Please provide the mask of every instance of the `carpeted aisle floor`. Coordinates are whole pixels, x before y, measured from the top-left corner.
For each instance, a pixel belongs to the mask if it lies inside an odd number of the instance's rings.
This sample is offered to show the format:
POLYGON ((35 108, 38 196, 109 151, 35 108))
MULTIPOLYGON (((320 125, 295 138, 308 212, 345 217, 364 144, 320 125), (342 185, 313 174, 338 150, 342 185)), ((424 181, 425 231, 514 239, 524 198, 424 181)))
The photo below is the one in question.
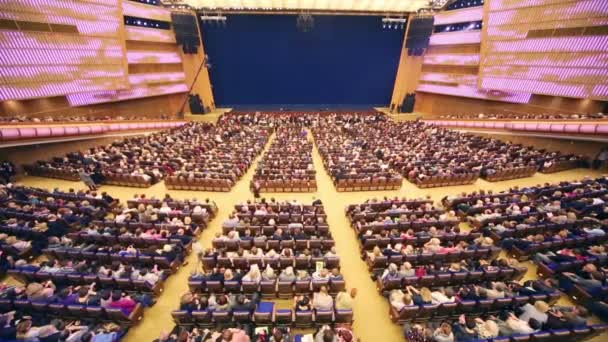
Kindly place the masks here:
MULTIPOLYGON (((356 192, 338 193, 324 169, 320 155, 315 147, 313 154, 317 175, 318 193, 287 193, 263 194, 266 198, 274 197, 279 200, 295 198, 302 202, 309 203, 315 198, 320 198, 325 206, 331 231, 336 243, 337 251, 340 256, 342 270, 348 288, 356 287, 359 292, 354 304, 355 334, 364 342, 381 341, 385 342, 404 341, 401 328, 390 321, 388 314, 389 305, 387 300, 379 295, 364 263, 360 257, 358 241, 345 215, 345 206, 349 204, 361 203, 367 198, 387 196, 405 196, 409 198, 429 195, 436 201, 447 195, 484 188, 499 191, 517 185, 523 186, 563 180, 579 179, 585 176, 598 176, 599 172, 583 169, 572 170, 550 175, 537 174, 533 177, 496 183, 489 183, 479 179, 474 185, 427 189, 419 189, 406 181, 400 190, 390 191, 356 192)), ((155 196, 160 197, 169 192, 173 198, 212 198, 219 207, 218 215, 200 237, 200 241, 204 248, 211 246, 211 240, 216 233, 221 231, 221 225, 236 204, 253 198, 249 186, 255 168, 255 164, 230 192, 224 193, 166 190, 163 182, 146 189, 111 186, 105 186, 101 189, 124 202, 135 194, 145 193, 147 197, 155 196)), ((152 341, 163 331, 169 331, 174 327, 170 312, 177 308, 180 295, 188 289, 187 278, 197 265, 196 256, 192 254, 188 258, 189 264, 170 277, 166 283, 164 292, 160 297, 156 305, 145 312, 143 321, 128 333, 125 341, 134 342, 152 341)), ((24 177, 21 181, 24 185, 48 188, 58 187, 65 190, 72 188, 84 188, 83 183, 33 177, 24 177)), ((535 270, 529 262, 529 277, 535 277, 535 270)), ((608 337, 602 336, 595 341, 607 341, 608 337)))

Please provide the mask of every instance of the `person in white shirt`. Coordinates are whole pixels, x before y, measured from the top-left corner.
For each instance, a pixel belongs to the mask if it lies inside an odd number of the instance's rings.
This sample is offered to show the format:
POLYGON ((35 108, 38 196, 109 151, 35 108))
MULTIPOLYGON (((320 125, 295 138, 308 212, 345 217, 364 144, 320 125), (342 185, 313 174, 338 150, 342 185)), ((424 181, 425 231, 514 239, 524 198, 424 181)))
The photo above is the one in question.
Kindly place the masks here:
POLYGON ((433 304, 436 304, 451 303, 455 302, 455 297, 453 289, 448 287, 448 288, 443 289, 443 288, 437 291, 433 291, 431 294, 433 304))

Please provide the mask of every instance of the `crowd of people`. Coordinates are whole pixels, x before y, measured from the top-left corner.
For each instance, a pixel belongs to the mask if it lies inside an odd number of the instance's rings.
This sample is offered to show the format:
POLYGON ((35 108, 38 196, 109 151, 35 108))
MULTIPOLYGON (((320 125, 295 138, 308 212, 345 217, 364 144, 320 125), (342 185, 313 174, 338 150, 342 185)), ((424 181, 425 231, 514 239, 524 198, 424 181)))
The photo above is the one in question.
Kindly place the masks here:
POLYGON ((312 142, 307 138, 308 133, 302 126, 288 125, 282 125, 277 128, 275 138, 268 150, 258 164, 252 181, 251 186, 254 196, 260 197, 260 192, 283 192, 303 192, 316 191, 316 181, 315 177, 316 173, 312 159, 312 142))
POLYGON ((357 341, 351 327, 347 325, 335 325, 337 326, 324 325, 320 326, 314 334, 308 334, 304 335, 295 333, 288 327, 266 327, 262 329, 252 329, 250 325, 244 324, 238 324, 233 328, 204 329, 198 328, 177 327, 169 333, 164 333, 157 339, 153 342, 174 342, 183 341, 206 342, 288 342, 296 341, 311 342, 353 342, 357 341))
POLYGON ((553 113, 549 114, 527 113, 498 113, 460 114, 439 115, 438 119, 447 119, 451 120, 456 119, 472 119, 495 120, 599 120, 608 119, 608 114, 600 112, 595 114, 569 114, 553 113))
POLYGON ((89 186, 95 186, 102 183, 106 183, 129 186, 149 186, 165 179, 168 188, 178 187, 187 181, 191 183, 193 188, 209 185, 214 181, 224 181, 228 189, 244 174, 254 159, 262 150, 268 138, 268 132, 262 127, 241 126, 225 120, 219 126, 205 123, 191 123, 181 127, 144 136, 127 138, 104 146, 94 147, 86 151, 72 152, 63 157, 56 157, 48 161, 39 161, 32 165, 26 166, 26 171, 35 175, 77 180, 82 179, 89 186))
MULTIPOLYGON (((190 291, 182 296, 179 309, 172 313, 177 326, 185 326, 190 319, 201 320, 201 324, 209 324, 205 315, 210 315, 215 321, 224 319, 225 315, 234 316, 234 321, 240 321, 244 313, 261 325, 272 324, 291 326, 311 327, 316 323, 339 323, 350 324, 352 320, 352 302, 357 290, 348 291, 339 264, 339 258, 326 222, 326 216, 322 203, 318 200, 311 204, 304 204, 297 201, 277 201, 273 198, 268 200, 262 199, 237 204, 223 225, 223 234, 216 234, 211 247, 199 253, 199 263, 195 271, 189 278, 190 291), (293 304, 290 310, 279 309, 271 302, 265 301, 278 298, 292 299, 293 304)), ((254 339, 255 334, 247 333, 254 339)))
POLYGON ((405 323, 404 332, 409 341, 466 341, 531 334, 562 329, 574 335, 579 327, 587 329, 590 312, 606 315, 608 293, 605 289, 608 269, 606 247, 606 201, 608 197, 608 178, 601 178, 514 188, 498 193, 482 190, 445 197, 438 204, 427 198, 372 198, 360 204, 351 204, 345 210, 361 242, 362 257, 366 260, 381 293, 386 296, 391 305, 391 318, 396 322, 405 323), (539 273, 550 278, 521 283, 525 271, 514 258, 496 258, 502 249, 521 260, 530 258, 540 264, 539 273), (560 296, 559 290, 583 299, 574 307, 557 306, 552 303, 560 296), (485 256, 473 256, 477 251, 490 249, 485 256), (460 223, 466 223, 472 228, 463 230, 460 223), (419 323, 424 316, 426 323, 419 323))
POLYGON ((191 123, 179 128, 143 137, 130 138, 107 146, 93 148, 88 151, 71 153, 62 158, 39 162, 25 169, 32 174, 76 180, 81 179, 94 189, 100 183, 145 187, 164 179, 169 189, 216 191, 228 191, 250 166, 253 160, 263 149, 271 133, 275 130, 277 138, 257 168, 251 187, 256 195, 261 191, 313 191, 316 187, 311 154, 312 144, 304 134, 310 129, 325 166, 339 191, 391 190, 400 188, 403 176, 420 187, 431 187, 473 183, 479 176, 491 181, 527 177, 538 171, 553 172, 584 165, 584 157, 547 151, 436 127, 419 121, 395 122, 378 113, 301 113, 279 112, 275 113, 231 113, 222 115, 216 124, 191 123))
POLYGON ((16 115, 12 116, 0 116, 0 124, 9 124, 32 123, 53 123, 76 122, 123 121, 161 120, 167 120, 171 119, 168 115, 151 116, 145 116, 141 115, 135 116, 125 116, 121 115, 117 116, 101 115, 74 115, 72 116, 64 115, 42 116, 28 115, 16 115))
POLYGON ((184 201, 173 200, 168 194, 161 200, 138 195, 125 206, 107 193, 90 190, 68 191, 38 189, 8 183, 0 186, 0 242, 2 250, 0 254, 0 271, 13 277, 19 285, 0 284, 0 296, 3 312, 18 312, 14 317, 6 316, 1 339, 38 339, 42 341, 60 341, 74 334, 72 341, 85 341, 118 340, 129 326, 137 323, 143 314, 143 308, 154 305, 162 290, 165 279, 184 263, 185 257, 195 243, 194 238, 217 213, 217 205, 208 199, 199 202, 195 199, 184 201), (32 259, 44 253, 44 259, 32 259))

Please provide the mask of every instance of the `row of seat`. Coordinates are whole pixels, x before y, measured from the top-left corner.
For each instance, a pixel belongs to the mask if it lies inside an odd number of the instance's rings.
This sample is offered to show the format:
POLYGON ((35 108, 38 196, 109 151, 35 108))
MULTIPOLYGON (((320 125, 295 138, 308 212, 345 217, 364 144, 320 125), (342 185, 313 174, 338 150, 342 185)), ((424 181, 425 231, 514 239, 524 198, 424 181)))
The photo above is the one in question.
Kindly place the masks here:
POLYGON ((543 263, 545 262, 536 261, 537 267, 537 275, 542 278, 552 277, 556 274, 566 272, 574 272, 583 268, 584 265, 589 263, 594 264, 599 268, 608 266, 608 256, 602 256, 590 257, 588 256, 583 259, 568 261, 554 262, 549 264, 543 263))
MULTIPOLYGON (((157 223, 128 222, 102 221, 96 220, 91 222, 91 224, 101 227, 106 227, 122 229, 123 228, 129 231, 133 232, 137 230, 141 230, 146 231, 151 229, 162 230, 166 230, 172 233, 184 228, 183 226, 171 224, 157 223)), ((206 220, 203 219, 203 216, 200 216, 200 219, 197 219, 199 227, 194 230, 193 233, 196 237, 206 226, 206 220)))
POLYGON ((502 250, 503 249, 496 247, 492 247, 490 248, 480 248, 461 251, 457 251, 446 253, 421 253, 402 255, 392 255, 389 257, 383 255, 374 257, 373 260, 367 257, 367 262, 370 272, 382 271, 392 263, 400 265, 407 261, 413 266, 436 264, 443 264, 457 262, 464 260, 496 259, 502 250))
POLYGON ((521 261, 524 260, 528 260, 530 257, 539 252, 554 251, 566 248, 572 248, 581 247, 604 243, 604 242, 608 241, 608 235, 593 235, 591 236, 578 236, 574 238, 569 238, 562 240, 552 241, 548 241, 540 243, 536 243, 529 245, 526 249, 521 249, 514 245, 510 251, 513 257, 521 261))
POLYGON ((230 258, 226 257, 203 257, 201 260, 204 269, 213 269, 217 267, 222 268, 232 268, 242 270, 249 270, 250 266, 256 264, 262 270, 266 265, 270 265, 275 271, 284 269, 288 267, 292 267, 303 270, 311 270, 316 269, 318 263, 322 263, 326 269, 340 268, 340 257, 325 257, 311 258, 304 256, 300 257, 289 257, 269 258, 251 257, 247 258, 241 257, 230 258))
POLYGON ((121 309, 105 308, 99 306, 77 305, 66 305, 59 303, 52 303, 37 301, 0 299, 0 312, 5 312, 16 311, 24 315, 52 317, 63 319, 83 320, 84 319, 99 322, 111 322, 123 325, 130 326, 135 324, 141 320, 143 316, 143 305, 137 304, 133 311, 127 316, 121 309))
POLYGON ((479 177, 479 173, 467 173, 465 174, 455 174, 447 176, 430 176, 423 179, 415 178, 409 178, 408 180, 415 185, 420 188, 428 188, 448 186, 462 185, 471 184, 475 183, 479 177))
MULTIPOLYGON (((268 203, 264 203, 263 205, 276 214, 271 215, 286 214, 292 214, 313 213, 317 213, 321 214, 324 213, 324 206, 321 204, 285 204, 273 202, 268 203)), ((257 208, 261 203, 255 203, 250 204, 234 204, 234 210, 241 214, 246 213, 254 214, 257 208), (243 210, 245 207, 245 211, 243 210)))
POLYGON ((51 280, 54 284, 59 286, 64 285, 71 285, 75 286, 88 285, 95 283, 100 288, 115 289, 119 289, 126 292, 134 292, 151 293, 157 295, 161 294, 164 286, 162 278, 153 285, 143 280, 133 280, 126 278, 116 278, 99 276, 95 274, 69 273, 52 273, 37 271, 14 269, 9 269, 7 274, 19 279, 24 283, 36 282, 41 283, 51 280))
POLYGON ((289 299, 296 295, 309 295, 314 292, 318 292, 321 286, 326 286, 330 294, 334 295, 344 290, 345 286, 344 280, 308 280, 286 281, 274 280, 257 282, 237 281, 216 281, 191 279, 188 283, 191 292, 200 293, 210 293, 214 294, 221 293, 232 293, 230 294, 240 293, 250 295, 258 293, 265 298, 276 298, 289 299))
POLYGON ((450 233, 433 236, 424 236, 409 238, 396 237, 376 238, 363 238, 361 246, 362 251, 371 251, 375 247, 385 248, 389 245, 393 246, 397 244, 414 245, 412 246, 421 247, 433 238, 437 238, 444 244, 450 242, 455 244, 462 241, 469 242, 474 240, 482 236, 482 234, 477 232, 478 233, 468 233, 454 234, 450 233))
POLYGON ((436 320, 457 317, 463 314, 477 316, 497 313, 506 310, 511 310, 528 303, 532 304, 540 300, 553 304, 561 297, 561 292, 557 292, 546 295, 519 296, 494 299, 466 300, 450 303, 415 305, 407 305, 399 311, 391 305, 390 314, 392 320, 401 324, 407 322, 415 321, 420 322, 432 319, 436 320))
POLYGON ((244 220, 250 222, 252 222, 254 218, 259 222, 257 223, 267 222, 271 219, 275 220, 275 224, 284 225, 291 223, 302 223, 308 221, 318 222, 320 218, 324 222, 326 222, 327 215, 322 210, 318 210, 314 213, 310 212, 302 214, 303 213, 295 213, 283 212, 268 214, 257 215, 249 212, 245 213, 243 212, 239 212, 236 214, 240 220, 244 220))
POLYGON ((147 188, 154 184, 152 182, 150 179, 146 179, 141 175, 136 175, 122 174, 116 173, 109 171, 104 171, 103 174, 105 178, 104 182, 105 184, 123 186, 130 187, 134 187, 147 188))
POLYGON ((211 204, 207 203, 174 200, 168 201, 162 201, 158 199, 139 199, 135 200, 127 200, 127 207, 131 209, 138 208, 142 204, 146 206, 151 206, 155 208, 161 208, 164 203, 173 210, 182 210, 186 206, 193 208, 199 205, 202 209, 206 209, 207 213, 213 216, 217 213, 217 207, 211 204))
POLYGON ((77 170, 60 169, 40 166, 34 165, 23 165, 25 173, 34 176, 42 177, 59 179, 71 181, 79 181, 80 179, 77 170))
POLYGON ((537 172, 538 168, 537 166, 527 166, 525 167, 503 168, 499 170, 495 170, 495 172, 484 176, 483 178, 487 181, 492 182, 507 180, 529 177, 533 176, 537 172))
POLYGON ((217 249, 224 249, 228 251, 235 251, 241 248, 247 250, 254 246, 265 251, 272 249, 278 251, 284 248, 294 249, 300 251, 307 249, 313 249, 328 250, 335 246, 335 241, 332 239, 316 240, 276 240, 272 239, 265 241, 243 240, 232 240, 214 239, 212 242, 212 246, 217 249))
POLYGON ((314 326, 328 324, 351 324, 353 320, 353 310, 330 310, 298 311, 294 313, 292 309, 279 309, 268 312, 255 311, 251 313, 247 311, 239 312, 198 310, 190 312, 183 310, 172 311, 172 316, 175 323, 180 326, 195 326, 203 328, 211 328, 219 325, 224 326, 233 326, 239 323, 254 323, 259 326, 270 325, 275 325, 285 327, 310 328, 314 326))
POLYGON ((84 252, 80 250, 70 250, 70 251, 59 249, 44 249, 43 252, 49 256, 59 260, 86 260, 95 261, 101 264, 110 264, 114 261, 120 262, 124 264, 148 266, 158 265, 159 269, 165 269, 170 270, 173 272, 179 268, 180 263, 177 259, 172 261, 163 256, 141 255, 120 255, 115 253, 99 252, 84 252))
POLYGON ((386 296, 391 290, 404 289, 408 286, 413 286, 417 288, 424 287, 432 288, 450 286, 459 286, 467 284, 476 284, 489 281, 518 281, 522 279, 527 271, 527 267, 504 267, 496 270, 449 272, 440 273, 432 275, 416 276, 397 278, 378 279, 377 283, 377 287, 382 294, 386 296))
POLYGON ((541 234, 549 232, 555 232, 564 229, 571 231, 577 228, 582 228, 589 225, 589 221, 583 219, 572 223, 546 223, 528 224, 523 227, 517 227, 504 230, 499 233, 495 231, 488 231, 489 235, 495 242, 506 238, 524 238, 533 234, 541 234))
POLYGON ((181 176, 168 176, 165 180, 165 185, 167 189, 176 190, 206 191, 223 192, 228 192, 234 186, 234 182, 228 179, 197 178, 188 178, 181 176))
POLYGON ((379 234, 383 231, 387 230, 389 231, 395 229, 399 231, 406 231, 410 229, 416 232, 423 231, 427 231, 431 227, 435 227, 439 230, 458 226, 460 224, 460 220, 451 220, 449 221, 421 221, 393 222, 389 223, 377 224, 370 223, 362 225, 360 231, 364 232, 365 231, 370 230, 375 234, 379 234))
MULTIPOLYGON (((237 231, 242 237, 248 229, 250 231, 252 236, 256 236, 260 234, 267 236, 272 236, 278 228, 282 229, 284 232, 288 232, 292 233, 296 228, 290 228, 286 225, 271 226, 263 225, 265 226, 257 225, 237 225, 236 227, 226 226, 222 227, 223 234, 227 234, 231 231, 237 231)), ((325 223, 322 223, 314 225, 304 225, 301 231, 305 234, 309 236, 317 236, 326 237, 330 236, 329 226, 325 223)))
POLYGON ((90 196, 82 195, 78 195, 70 193, 66 193, 57 191, 50 192, 45 190, 34 188, 19 186, 15 186, 6 189, 10 194, 14 194, 18 191, 26 194, 30 194, 40 198, 45 198, 52 197, 56 199, 62 199, 66 201, 76 202, 87 201, 91 204, 97 207, 108 207, 109 205, 105 200, 97 198, 90 196))
MULTIPOLYGON (((513 204, 512 202, 502 202, 499 204, 493 203, 479 207, 470 207, 463 211, 460 207, 458 211, 459 217, 464 218, 485 212, 487 210, 492 210, 501 209, 503 212, 513 204)), ((520 208, 526 206, 530 206, 535 205, 531 202, 520 202, 522 201, 516 203, 520 208)))
POLYGON ((399 176, 395 176, 394 178, 378 178, 374 177, 363 179, 340 179, 336 182, 334 178, 334 182, 336 186, 338 192, 365 191, 371 191, 394 190, 400 189, 402 184, 403 178, 399 176))
POLYGON ((480 228, 487 225, 491 223, 498 224, 507 221, 513 221, 520 222, 528 218, 532 217, 541 218, 544 214, 537 212, 528 212, 530 213, 520 214, 504 215, 486 218, 481 219, 475 218, 469 221, 469 224, 474 228, 480 228))
POLYGON ((153 247, 161 247, 166 244, 177 244, 182 245, 185 250, 189 251, 192 246, 192 241, 185 244, 179 239, 173 239, 167 238, 163 239, 147 238, 128 236, 118 236, 82 233, 70 233, 66 236, 76 242, 82 242, 108 246, 118 244, 125 246, 132 245, 137 248, 153 247))
POLYGON ((394 212, 371 212, 355 213, 350 215, 352 221, 360 221, 373 222, 379 218, 383 219, 389 217, 393 219, 398 218, 405 216, 409 218, 413 216, 420 217, 427 215, 434 217, 438 217, 446 211, 439 209, 428 210, 422 209, 415 209, 413 210, 402 211, 394 212))
POLYGON ((405 200, 391 200, 380 202, 371 202, 359 204, 350 204, 346 206, 346 212, 350 214, 354 210, 358 207, 369 207, 374 212, 381 212, 392 208, 394 205, 398 207, 405 205, 408 207, 419 207, 425 204, 431 204, 435 203, 431 200, 405 200))
POLYGON ((580 167, 580 161, 576 160, 558 160, 560 161, 555 161, 551 166, 547 167, 543 167, 540 171, 542 173, 546 174, 559 172, 572 169, 579 167, 580 167))
MULTIPOLYGON (((268 180, 258 179, 257 182, 259 183, 261 192, 305 192, 317 192, 317 183, 312 174, 312 179, 300 179, 278 180, 268 180)), ((254 181, 252 180, 250 184, 250 188, 253 189, 254 187, 254 181)))

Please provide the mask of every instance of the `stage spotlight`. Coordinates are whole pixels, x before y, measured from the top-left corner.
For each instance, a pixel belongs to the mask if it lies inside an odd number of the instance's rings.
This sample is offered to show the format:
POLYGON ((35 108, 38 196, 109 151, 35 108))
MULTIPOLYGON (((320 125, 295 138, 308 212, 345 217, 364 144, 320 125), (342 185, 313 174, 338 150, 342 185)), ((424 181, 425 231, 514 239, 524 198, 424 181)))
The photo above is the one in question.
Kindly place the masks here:
POLYGON ((383 28, 386 29, 387 27, 387 25, 385 24, 383 24, 383 28))

